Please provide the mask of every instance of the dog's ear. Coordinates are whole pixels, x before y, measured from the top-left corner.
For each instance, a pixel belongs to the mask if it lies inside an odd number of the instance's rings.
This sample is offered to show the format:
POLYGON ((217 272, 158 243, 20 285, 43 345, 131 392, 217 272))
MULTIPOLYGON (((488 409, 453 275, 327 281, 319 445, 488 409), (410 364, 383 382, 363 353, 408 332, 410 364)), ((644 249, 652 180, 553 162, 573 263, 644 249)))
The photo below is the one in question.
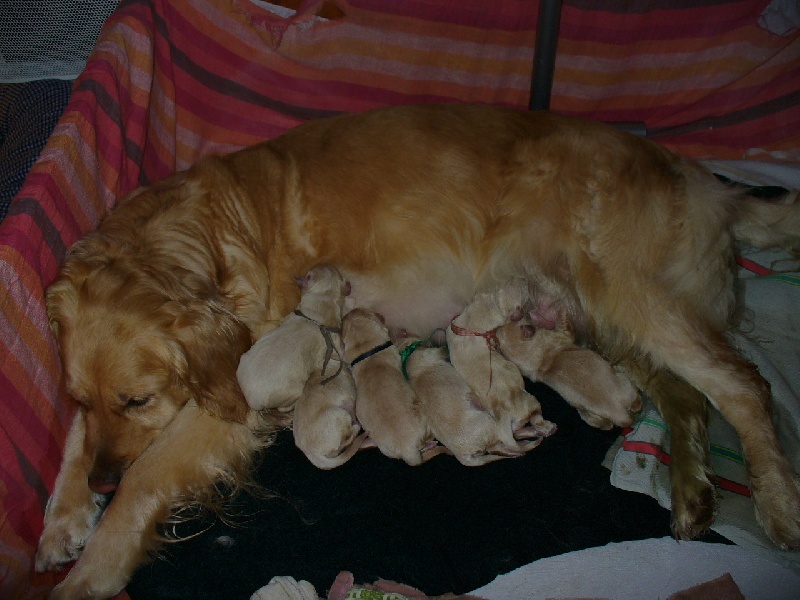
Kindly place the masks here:
POLYGON ((77 310, 80 288, 92 272, 105 265, 111 260, 104 251, 108 252, 108 244, 105 239, 95 232, 73 245, 70 249, 57 277, 46 290, 45 299, 49 323, 57 338, 64 326, 73 321, 77 310))
POLYGON ((210 301, 191 301, 188 306, 183 306, 173 325, 175 335, 181 346, 186 360, 185 384, 200 407, 225 420, 243 423, 246 419, 249 409, 236 377, 236 372, 241 355, 249 349, 252 343, 250 332, 244 323, 218 302, 210 301))
POLYGON ((64 327, 74 319, 74 314, 77 309, 78 295, 77 289, 71 280, 62 276, 47 288, 45 298, 48 318, 50 326, 57 339, 64 327))

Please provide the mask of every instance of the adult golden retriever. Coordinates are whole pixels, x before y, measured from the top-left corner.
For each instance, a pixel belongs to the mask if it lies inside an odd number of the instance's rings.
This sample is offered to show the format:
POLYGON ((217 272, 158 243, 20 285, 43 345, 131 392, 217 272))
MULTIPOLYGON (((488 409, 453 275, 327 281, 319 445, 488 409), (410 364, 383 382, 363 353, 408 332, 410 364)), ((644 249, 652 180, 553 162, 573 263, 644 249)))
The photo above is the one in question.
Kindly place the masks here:
POLYGON ((722 337, 734 308, 732 238, 762 246, 800 243, 800 205, 795 194, 775 203, 762 203, 718 183, 705 169, 654 144, 600 124, 555 115, 469 105, 388 108, 310 123, 278 138, 229 155, 204 159, 188 170, 129 197, 94 232, 75 245, 46 297, 50 318, 61 349, 67 390, 80 404, 50 505, 37 557, 37 568, 50 570, 78 556, 76 565, 52 596, 59 598, 107 597, 117 593, 158 542, 157 525, 176 506, 206 492, 217 479, 245 477, 250 459, 273 424, 247 408, 234 376, 240 355, 298 304, 299 293, 293 277, 320 263, 338 267, 351 283, 354 303, 381 312, 390 325, 424 333, 446 325, 475 293, 522 275, 568 310, 573 327, 610 360, 620 363, 660 406, 673 428, 673 519, 677 536, 698 534, 713 516, 713 487, 704 447, 706 396, 736 428, 745 450, 757 515, 770 537, 784 549, 800 545, 800 493, 793 469, 780 448, 770 417, 768 384, 722 337), (98 492, 117 491, 101 519, 98 492))

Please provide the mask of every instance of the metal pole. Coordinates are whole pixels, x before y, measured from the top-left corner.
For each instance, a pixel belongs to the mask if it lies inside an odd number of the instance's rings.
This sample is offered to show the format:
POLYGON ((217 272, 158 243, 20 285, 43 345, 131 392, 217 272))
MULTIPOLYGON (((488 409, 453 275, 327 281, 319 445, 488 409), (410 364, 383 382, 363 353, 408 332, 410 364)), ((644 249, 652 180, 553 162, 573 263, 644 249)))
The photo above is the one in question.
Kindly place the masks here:
POLYGON ((550 103, 560 23, 562 0, 540 0, 537 26, 529 108, 533 110, 546 110, 550 108, 550 103))

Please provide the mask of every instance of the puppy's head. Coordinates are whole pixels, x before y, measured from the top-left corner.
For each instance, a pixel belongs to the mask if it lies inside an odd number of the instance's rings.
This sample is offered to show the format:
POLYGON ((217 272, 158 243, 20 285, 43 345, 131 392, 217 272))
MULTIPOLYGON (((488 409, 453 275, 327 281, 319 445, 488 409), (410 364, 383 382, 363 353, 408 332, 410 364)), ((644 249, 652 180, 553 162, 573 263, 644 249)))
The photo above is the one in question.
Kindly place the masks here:
POLYGON ((176 292, 181 283, 175 273, 160 273, 151 267, 134 264, 124 257, 80 256, 86 245, 71 255, 58 279, 47 290, 47 307, 51 325, 56 336, 64 368, 67 391, 78 401, 86 415, 87 428, 84 456, 90 475, 90 486, 97 492, 112 491, 124 472, 168 425, 187 401, 193 397, 201 407, 222 418, 242 422, 247 416, 247 406, 234 375, 239 357, 251 344, 248 329, 228 311, 221 300, 210 295, 205 298, 188 298, 176 292))
POLYGON ((529 297, 529 289, 527 280, 523 278, 514 278, 498 288, 495 297, 495 303, 501 314, 506 315, 513 321, 519 321, 523 315, 523 308, 529 297))
POLYGON ((370 310, 359 307, 349 312, 342 321, 342 339, 345 351, 345 362, 351 362, 362 353, 370 349, 374 346, 387 340, 389 335, 383 316, 370 310))
POLYGON ((330 266, 323 265, 316 266, 307 272, 305 276, 295 276, 294 280, 300 287, 303 294, 312 293, 326 294, 335 297, 341 297, 349 295, 351 290, 350 285, 336 268, 330 266))
POLYGON ((338 407, 328 411, 327 416, 328 421, 322 431, 318 432, 319 447, 327 459, 334 460, 343 454, 352 444, 360 432, 361 428, 354 416, 348 411, 338 407))

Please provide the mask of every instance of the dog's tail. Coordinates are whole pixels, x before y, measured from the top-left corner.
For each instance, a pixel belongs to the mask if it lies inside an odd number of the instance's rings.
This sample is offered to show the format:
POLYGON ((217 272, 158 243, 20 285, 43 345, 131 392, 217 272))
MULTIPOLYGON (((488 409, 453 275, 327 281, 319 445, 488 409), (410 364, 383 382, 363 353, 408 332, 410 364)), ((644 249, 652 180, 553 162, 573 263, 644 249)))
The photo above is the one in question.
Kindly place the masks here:
POLYGON ((795 255, 800 255, 800 190, 789 191, 778 188, 768 188, 773 190, 773 194, 754 195, 752 189, 745 192, 737 202, 732 225, 733 236, 739 242, 759 248, 783 248, 795 255))

